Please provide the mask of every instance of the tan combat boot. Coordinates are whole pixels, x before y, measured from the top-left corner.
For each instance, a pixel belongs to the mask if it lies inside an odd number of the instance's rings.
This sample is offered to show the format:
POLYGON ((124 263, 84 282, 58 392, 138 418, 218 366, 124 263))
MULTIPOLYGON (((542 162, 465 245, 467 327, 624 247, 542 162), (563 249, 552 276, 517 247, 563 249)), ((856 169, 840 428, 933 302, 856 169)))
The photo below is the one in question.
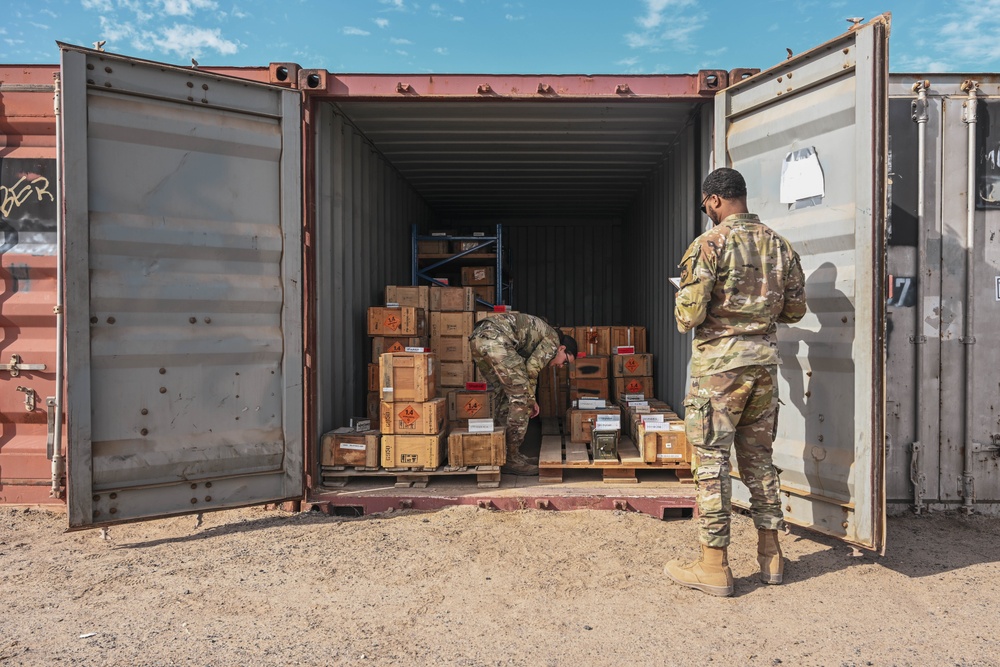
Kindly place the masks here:
POLYGON ((538 466, 532 463, 528 458, 524 456, 515 448, 512 452, 509 448, 506 457, 506 462, 501 468, 501 473, 523 476, 537 476, 539 472, 538 466))
POLYGON ((758 540, 757 557, 760 567, 760 578, 763 583, 770 584, 781 584, 783 579, 783 560, 777 530, 758 529, 758 540))
POLYGON ((734 589, 732 572, 729 566, 727 548, 717 548, 701 545, 702 555, 700 559, 692 563, 686 564, 679 560, 672 560, 667 563, 664 569, 666 575, 675 582, 683 586, 690 587, 715 596, 731 596, 734 589))

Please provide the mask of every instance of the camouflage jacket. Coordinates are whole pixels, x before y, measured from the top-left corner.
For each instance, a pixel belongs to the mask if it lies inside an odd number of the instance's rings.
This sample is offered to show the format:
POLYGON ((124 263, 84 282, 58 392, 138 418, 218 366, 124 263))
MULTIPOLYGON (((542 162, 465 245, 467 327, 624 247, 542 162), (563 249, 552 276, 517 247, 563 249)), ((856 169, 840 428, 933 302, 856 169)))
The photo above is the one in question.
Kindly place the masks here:
POLYGON ((555 356, 559 346, 559 335, 553 328, 540 318, 522 313, 494 313, 487 316, 477 327, 475 335, 484 335, 493 336, 506 347, 517 353, 524 361, 530 385, 531 395, 535 393, 537 378, 540 372, 555 356))
POLYGON ((675 318, 682 334, 696 328, 691 365, 691 377, 699 377, 749 365, 770 365, 779 363, 777 352, 776 322, 795 323, 804 316, 806 309, 803 274, 799 257, 787 240, 762 223, 756 215, 745 213, 730 216, 695 240, 688 249, 679 266, 681 270, 680 289, 676 295, 675 318))

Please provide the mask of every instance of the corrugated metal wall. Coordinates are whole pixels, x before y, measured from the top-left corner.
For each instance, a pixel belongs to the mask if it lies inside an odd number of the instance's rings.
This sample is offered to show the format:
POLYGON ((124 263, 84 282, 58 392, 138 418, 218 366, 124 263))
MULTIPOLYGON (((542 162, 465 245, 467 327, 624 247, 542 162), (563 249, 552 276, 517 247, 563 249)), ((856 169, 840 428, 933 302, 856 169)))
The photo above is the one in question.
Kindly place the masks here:
POLYGON ((411 225, 426 226, 431 214, 425 203, 332 103, 318 106, 316 162, 317 343, 316 347, 318 434, 346 424, 350 417, 365 414, 367 365, 371 358, 371 345, 366 333, 367 307, 384 303, 384 286, 394 284, 410 284, 411 225))
POLYGON ((690 336, 678 333, 673 315, 674 289, 667 280, 678 275, 677 265, 688 245, 701 230, 703 216, 696 210, 701 170, 700 164, 708 139, 701 134, 702 123, 693 123, 681 135, 661 166, 651 177, 647 186, 625 216, 624 237, 628 240, 625 252, 625 288, 622 293, 625 305, 623 316, 629 323, 647 327, 648 350, 654 354, 656 391, 658 398, 666 401, 680 413, 687 386, 687 368, 690 357, 690 336))
POLYGON ((0 228, 3 232, 0 248, 0 279, 4 288, 0 302, 0 323, 4 329, 0 357, 5 364, 17 353, 25 364, 45 364, 46 371, 27 371, 14 378, 8 371, 0 374, 0 503, 29 504, 61 502, 49 497, 50 465, 47 455, 46 397, 55 395, 55 367, 56 239, 57 179, 53 75, 59 68, 51 66, 0 66, 0 228), (25 393, 16 389, 20 386, 32 392, 35 400, 33 409, 27 410, 25 393))

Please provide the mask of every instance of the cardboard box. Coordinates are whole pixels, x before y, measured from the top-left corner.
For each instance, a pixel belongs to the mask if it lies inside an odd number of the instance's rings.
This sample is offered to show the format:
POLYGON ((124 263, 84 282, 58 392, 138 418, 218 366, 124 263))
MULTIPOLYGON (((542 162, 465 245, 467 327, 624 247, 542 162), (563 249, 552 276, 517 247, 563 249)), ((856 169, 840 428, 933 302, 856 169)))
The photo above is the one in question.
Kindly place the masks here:
POLYGON ((368 384, 367 388, 369 392, 376 392, 380 390, 380 365, 377 363, 370 363, 368 366, 368 384))
POLYGON ((427 332, 426 314, 424 309, 410 306, 402 306, 397 308, 379 307, 369 307, 368 312, 368 335, 373 336, 383 336, 404 337, 425 336, 427 332))
POLYGON ((665 421, 663 427, 669 430, 659 430, 659 426, 638 424, 634 439, 641 456, 645 462, 669 465, 689 465, 691 461, 691 451, 686 438, 683 421, 677 420, 665 421))
POLYGON ((430 310, 438 312, 471 312, 475 310, 475 295, 472 287, 450 287, 430 286, 430 310))
POLYGON ((446 362, 440 362, 440 373, 438 377, 438 383, 444 387, 451 387, 464 388, 466 382, 474 382, 474 365, 470 362, 464 362, 448 361, 446 362))
POLYGON ((430 305, 430 290, 429 286, 386 286, 385 291, 385 299, 386 305, 393 304, 400 306, 408 306, 421 308, 428 312, 430 305))
POLYGON ((467 338, 471 335, 474 324, 474 313, 470 312, 431 312, 431 335, 432 339, 446 336, 461 336, 467 338))
POLYGON ((612 361, 612 376, 616 378, 623 377, 640 377, 653 375, 653 355, 649 354, 640 354, 621 355, 614 355, 611 357, 612 361))
POLYGON ((496 284, 496 271, 494 266, 468 266, 461 269, 461 275, 462 285, 467 286, 491 286, 496 284))
POLYGON ((610 399, 609 379, 605 378, 597 378, 595 379, 582 379, 570 380, 569 391, 569 397, 571 401, 583 398, 597 398, 610 399))
POLYGON ((436 354, 438 359, 443 362, 448 361, 472 362, 472 354, 469 339, 465 334, 460 336, 434 336, 431 340, 431 349, 436 354))
POLYGON ((505 431, 497 426, 492 433, 470 433, 464 428, 453 430, 448 437, 448 466, 503 466, 506 462, 505 431))
POLYGON ((444 451, 446 443, 446 436, 444 431, 433 435, 382 435, 382 454, 381 458, 382 466, 386 468, 427 468, 434 469, 439 467, 444 459, 444 451))
MULTIPOLYGON (((471 250, 483 244, 486 240, 485 237, 482 241, 478 240, 472 241, 467 240, 463 241, 452 241, 452 251, 456 253, 471 250)), ((488 247, 480 249, 479 253, 489 253, 493 252, 493 246, 488 246, 488 247)))
POLYGON ((322 466, 379 467, 380 432, 376 430, 357 432, 353 428, 346 427, 324 434, 321 439, 320 462, 322 466))
POLYGON ((372 361, 377 364, 382 353, 397 353, 405 352, 407 347, 430 347, 429 338, 426 336, 414 337, 391 337, 377 336, 372 338, 372 361))
POLYGON ((382 400, 388 402, 399 402, 406 401, 425 402, 436 396, 439 365, 433 353, 391 353, 380 356, 380 392, 382 400))
POLYGON ((610 327, 601 327, 589 326, 587 327, 576 327, 574 337, 577 342, 579 351, 583 352, 588 356, 602 355, 607 356, 611 355, 610 338, 610 327))
POLYGON ((585 356, 577 359, 569 364, 568 363, 570 380, 577 379, 605 379, 609 377, 608 371, 609 367, 609 357, 605 356, 585 356))
POLYGON ((425 402, 397 402, 391 403, 382 401, 380 411, 380 429, 383 434, 435 434, 441 432, 445 427, 447 415, 447 402, 445 398, 435 398, 425 402))
POLYGON ((492 417, 491 402, 491 395, 487 392, 474 392, 455 390, 448 392, 448 418, 452 421, 474 419, 483 419, 492 417))
POLYGON ((646 328, 639 326, 618 326, 616 327, 611 327, 611 338, 610 343, 611 353, 614 353, 616 347, 623 346, 630 346, 634 347, 636 353, 647 353, 646 340, 646 328))
POLYGON ((573 442, 590 443, 591 439, 591 434, 598 415, 617 415, 621 416, 621 409, 618 407, 611 407, 607 408, 587 409, 571 408, 567 413, 567 420, 570 424, 570 440, 573 442))
POLYGON ((449 254, 449 243, 447 240, 437 241, 426 241, 418 240, 417 245, 417 249, 418 255, 435 254, 449 254))
POLYGON ((616 401, 622 400, 625 394, 642 395, 646 397, 651 397, 655 396, 654 389, 653 377, 621 377, 613 379, 613 399, 616 401))

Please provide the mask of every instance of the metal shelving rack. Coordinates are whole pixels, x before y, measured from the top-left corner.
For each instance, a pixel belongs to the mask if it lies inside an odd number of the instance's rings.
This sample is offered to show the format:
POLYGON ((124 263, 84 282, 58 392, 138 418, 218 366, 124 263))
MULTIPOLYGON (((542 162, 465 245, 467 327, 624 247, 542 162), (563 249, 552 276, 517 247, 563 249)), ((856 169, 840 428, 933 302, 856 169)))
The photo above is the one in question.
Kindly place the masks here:
POLYGON ((490 303, 478 297, 477 302, 488 307, 509 304, 512 287, 503 281, 503 248, 502 225, 497 223, 494 236, 456 235, 419 235, 417 224, 412 226, 412 246, 411 250, 412 264, 411 284, 420 285, 422 280, 432 285, 447 286, 429 274, 434 271, 450 264, 460 263, 464 260, 495 260, 496 303, 490 303), (475 247, 455 253, 431 254, 420 255, 417 250, 419 241, 468 241, 478 242, 475 247), (428 266, 421 266, 421 261, 433 261, 428 266), (506 300, 504 294, 505 290, 507 294, 506 300), (492 248, 494 252, 487 252, 492 248))

